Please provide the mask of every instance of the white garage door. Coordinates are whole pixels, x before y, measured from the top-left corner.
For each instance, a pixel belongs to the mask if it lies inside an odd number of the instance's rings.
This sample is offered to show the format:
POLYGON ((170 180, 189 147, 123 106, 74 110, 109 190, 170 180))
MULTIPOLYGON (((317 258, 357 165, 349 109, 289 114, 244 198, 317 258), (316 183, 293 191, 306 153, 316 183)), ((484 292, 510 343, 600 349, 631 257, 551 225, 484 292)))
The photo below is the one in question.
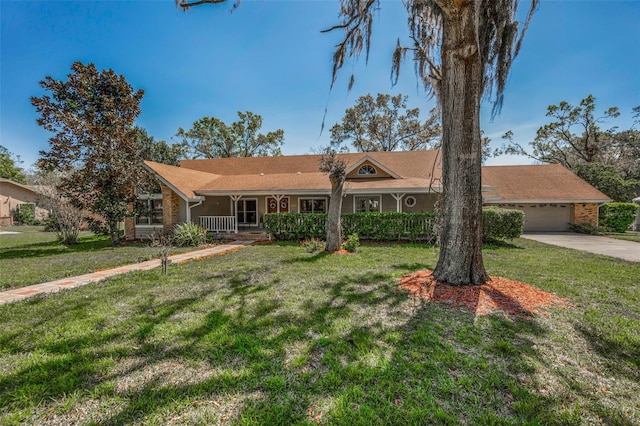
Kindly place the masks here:
POLYGON ((570 219, 570 204, 542 204, 520 205, 517 207, 525 212, 524 232, 549 232, 568 231, 570 219))

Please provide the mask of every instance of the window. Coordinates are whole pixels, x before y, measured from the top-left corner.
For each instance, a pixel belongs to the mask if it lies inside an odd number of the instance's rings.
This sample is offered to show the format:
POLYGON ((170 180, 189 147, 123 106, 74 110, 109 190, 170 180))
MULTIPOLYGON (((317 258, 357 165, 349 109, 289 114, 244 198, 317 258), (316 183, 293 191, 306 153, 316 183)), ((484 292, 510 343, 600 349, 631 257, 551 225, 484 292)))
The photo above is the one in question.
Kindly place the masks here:
POLYGON ((237 201, 237 216, 238 224, 246 224, 257 225, 258 221, 257 204, 257 199, 241 199, 237 201))
POLYGON ((136 225, 162 225, 163 221, 162 204, 161 194, 154 194, 145 199, 138 199, 136 202, 136 212, 138 213, 135 221, 136 225))
POLYGON ((327 210, 327 198, 300 198, 299 201, 299 213, 325 213, 327 210))
POLYGON ((357 196, 353 198, 355 203, 354 210, 356 212, 381 212, 381 196, 357 196))
POLYGON ((409 196, 405 198, 404 202, 407 207, 414 207, 416 204, 416 198, 413 196, 409 196))
POLYGON ((358 175, 376 175, 377 171, 375 167, 369 164, 368 164, 361 166, 358 171, 358 175))

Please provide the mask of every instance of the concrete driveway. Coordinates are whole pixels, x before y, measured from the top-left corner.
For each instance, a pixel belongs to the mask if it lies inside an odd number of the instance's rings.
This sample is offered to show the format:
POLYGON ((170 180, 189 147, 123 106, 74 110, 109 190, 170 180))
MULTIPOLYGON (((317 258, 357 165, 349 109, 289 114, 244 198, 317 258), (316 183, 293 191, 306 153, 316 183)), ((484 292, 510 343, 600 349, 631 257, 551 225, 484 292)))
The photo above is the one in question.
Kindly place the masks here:
POLYGON ((547 244, 613 257, 632 262, 640 262, 640 243, 629 241, 619 240, 607 237, 565 232, 567 233, 558 232, 560 233, 531 233, 523 234, 522 238, 533 240, 547 244))

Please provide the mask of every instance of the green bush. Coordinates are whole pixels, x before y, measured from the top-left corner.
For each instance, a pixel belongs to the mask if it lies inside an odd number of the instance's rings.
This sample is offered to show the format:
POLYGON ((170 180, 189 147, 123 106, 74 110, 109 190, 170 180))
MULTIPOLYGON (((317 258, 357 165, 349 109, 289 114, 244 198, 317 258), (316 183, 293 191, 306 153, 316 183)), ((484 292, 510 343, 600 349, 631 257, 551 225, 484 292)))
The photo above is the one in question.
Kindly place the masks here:
POLYGON ((523 233, 524 219, 524 214, 521 210, 513 209, 506 209, 493 207, 483 208, 483 241, 486 242, 497 239, 510 239, 517 238, 523 233))
MULTIPOLYGON (((343 235, 357 234, 361 240, 386 241, 397 241, 401 240, 420 241, 434 241, 433 224, 436 217, 434 213, 402 213, 388 212, 382 213, 371 212, 367 213, 346 213, 341 215, 341 220, 343 235)), ((276 239, 298 241, 314 238, 326 238, 326 229, 327 213, 268 213, 263 218, 265 226, 276 239)))
POLYGON ((638 205, 631 203, 609 203, 600 207, 599 218, 599 226, 613 232, 624 233, 635 220, 638 207, 638 205))
POLYGON ((198 225, 193 223, 183 223, 176 225, 173 229, 173 242, 176 246, 183 247, 191 246, 194 247, 200 246, 206 242, 206 231, 198 225))
POLYGON ((578 224, 572 224, 569 226, 571 231, 573 232, 591 235, 598 235, 599 233, 598 226, 594 224, 587 222, 586 223, 578 224))
MULTIPOLYGON (((377 241, 397 241, 401 240, 435 242, 434 224, 436 219, 435 213, 431 212, 421 213, 369 212, 367 213, 346 213, 341 215, 342 230, 344 235, 357 234, 360 240, 377 241)), ((269 232, 278 240, 300 241, 312 239, 324 239, 326 235, 326 225, 327 215, 323 213, 269 213, 264 215, 264 223, 269 232)), ((499 239, 511 239, 519 237, 523 233, 524 215, 521 210, 511 210, 492 207, 483 209, 483 241, 489 241, 499 239)))
POLYGON ((358 249, 360 245, 360 241, 358 235, 354 233, 355 234, 350 234, 347 238, 347 240, 342 244, 342 248, 347 251, 351 253, 355 253, 358 249))
POLYGON ((35 216, 35 204, 17 204, 14 217, 15 222, 20 225, 40 225, 41 223, 35 216))

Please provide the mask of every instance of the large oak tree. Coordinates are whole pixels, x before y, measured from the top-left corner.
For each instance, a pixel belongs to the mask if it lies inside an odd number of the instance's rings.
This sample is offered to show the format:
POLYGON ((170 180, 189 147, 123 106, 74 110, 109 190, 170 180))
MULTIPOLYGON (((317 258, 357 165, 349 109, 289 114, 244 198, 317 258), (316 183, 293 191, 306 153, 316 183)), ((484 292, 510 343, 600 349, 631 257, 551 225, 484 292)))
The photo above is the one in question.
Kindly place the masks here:
POLYGON ((140 113, 140 102, 144 94, 144 90, 134 90, 122 75, 118 75, 111 69, 100 71, 92 64, 85 65, 76 61, 71 67, 72 72, 67 77, 67 81, 56 80, 48 75, 40 84, 49 94, 39 97, 32 97, 31 101, 40 116, 37 123, 55 134, 49 139, 50 151, 40 151, 41 157, 37 165, 45 171, 57 171, 61 176, 59 187, 63 194, 79 208, 88 210, 106 221, 113 245, 120 242, 118 223, 131 213, 129 205, 135 200, 136 186, 143 181, 144 173, 136 139, 136 131, 133 125, 135 119, 140 113))
POLYGON ((353 107, 347 109, 340 123, 336 123, 331 129, 331 145, 337 146, 349 141, 358 152, 384 151, 432 149, 439 145, 441 134, 439 112, 434 107, 425 121, 420 120, 420 108, 407 108, 407 96, 400 94, 394 95, 378 93, 375 97, 370 94, 360 96, 353 107))
MULTIPOLYGON (((493 114, 498 113, 502 105, 505 86, 511 65, 520 48, 522 38, 538 4, 538 0, 532 0, 524 26, 520 30, 516 18, 519 0, 404 0, 412 44, 406 48, 398 42, 392 61, 394 74, 399 74, 401 64, 407 53, 412 52, 417 73, 425 88, 437 96, 442 114, 443 201, 439 260, 432 275, 440 281, 455 285, 478 284, 488 279, 482 259, 481 135, 479 121, 480 104, 483 96, 493 97, 493 114)), ((369 55, 376 14, 381 13, 381 2, 377 0, 340 0, 340 23, 326 31, 344 31, 344 39, 337 45, 333 58, 333 82, 348 58, 363 53, 369 55)), ((209 3, 222 3, 224 0, 176 0, 185 10, 194 5, 209 3)))

